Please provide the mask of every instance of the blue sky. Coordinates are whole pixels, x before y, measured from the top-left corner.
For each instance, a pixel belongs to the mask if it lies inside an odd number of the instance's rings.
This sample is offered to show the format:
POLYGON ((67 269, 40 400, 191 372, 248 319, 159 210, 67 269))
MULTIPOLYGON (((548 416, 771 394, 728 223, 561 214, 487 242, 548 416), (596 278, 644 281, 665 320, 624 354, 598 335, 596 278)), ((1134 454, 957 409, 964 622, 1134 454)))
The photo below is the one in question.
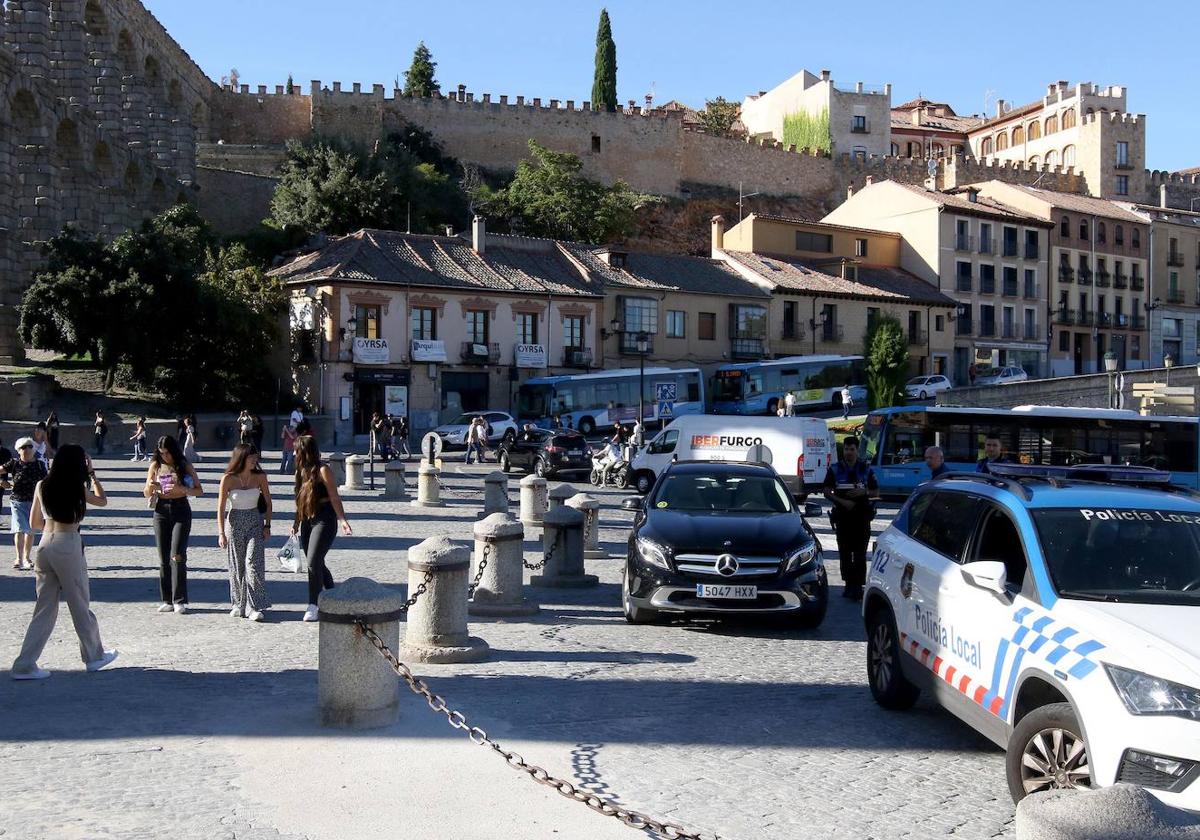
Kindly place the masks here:
MULTIPOLYGON (((717 94, 733 99, 771 87, 801 69, 830 69, 838 86, 893 84, 893 104, 921 95, 949 102, 961 114, 981 113, 999 97, 1022 105, 1043 95, 1047 84, 1059 79, 1127 85, 1129 110, 1148 115, 1147 162, 1150 168, 1174 170, 1199 164, 1200 112, 1196 103, 1195 52, 1179 40, 1200 21, 1197 0, 1152 0, 1153 14, 1142 14, 1143 6, 1114 0, 945 4, 769 2, 763 0, 670 2, 615 0, 608 2, 618 53, 620 101, 639 100, 653 90, 657 103, 676 98, 696 107, 717 94)), ((284 84, 289 73, 306 89, 310 80, 381 83, 388 87, 407 68, 417 41, 425 40, 438 63, 437 77, 444 90, 463 82, 472 93, 581 100, 590 98, 594 43, 600 5, 572 0, 517 2, 354 0, 145 0, 146 4, 207 73, 216 80, 236 66, 244 84, 284 84)))

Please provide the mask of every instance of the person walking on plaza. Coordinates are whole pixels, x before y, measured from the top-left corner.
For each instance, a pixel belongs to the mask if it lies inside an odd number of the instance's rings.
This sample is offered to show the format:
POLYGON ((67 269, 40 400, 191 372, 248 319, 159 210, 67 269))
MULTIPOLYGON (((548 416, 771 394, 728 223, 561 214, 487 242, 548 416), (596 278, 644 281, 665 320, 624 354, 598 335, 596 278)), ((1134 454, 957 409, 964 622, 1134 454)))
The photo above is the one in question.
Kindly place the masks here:
POLYGON ((287 474, 294 471, 294 447, 297 437, 296 430, 290 425, 284 424, 281 434, 281 453, 280 474, 287 474))
POLYGON ((465 464, 472 464, 475 457, 481 464, 483 459, 480 437, 483 433, 483 429, 481 425, 481 418, 475 417, 470 422, 465 436, 466 440, 466 445, 465 464))
POLYGON ((849 383, 845 383, 840 393, 843 410, 843 419, 848 419, 854 403, 853 396, 849 383))
POLYGON ((136 423, 134 432, 129 439, 133 444, 133 455, 131 461, 140 461, 147 458, 145 451, 146 430, 144 417, 139 417, 136 423))
POLYGON ((49 414, 45 422, 48 444, 51 451, 55 451, 59 448, 60 424, 56 411, 52 410, 49 414))
POLYGON ((108 432, 108 426, 102 412, 97 410, 94 423, 94 432, 95 450, 97 455, 103 455, 105 442, 108 432))
POLYGON ((260 415, 256 413, 251 415, 251 444, 257 452, 262 452, 262 445, 265 434, 265 426, 260 415))
POLYGON ((376 455, 386 462, 387 458, 386 449, 387 424, 385 419, 379 411, 374 411, 371 418, 369 431, 370 437, 369 454, 376 455))
POLYGON ((201 461, 202 459, 196 450, 196 436, 195 421, 193 417, 189 416, 184 419, 184 433, 182 453, 188 461, 197 463, 201 461))
POLYGON ((824 496, 831 502, 830 521, 835 532, 840 562, 840 571, 844 585, 843 597, 861 601, 866 575, 866 558, 871 522, 874 516, 874 501, 879 495, 878 483, 870 466, 858 458, 859 448, 858 439, 852 436, 844 439, 842 446, 842 458, 829 467, 824 482, 824 496))
POLYGON ((308 565, 308 605, 303 617, 306 622, 318 621, 318 597, 323 589, 333 588, 334 582, 326 564, 326 557, 336 536, 339 522, 343 534, 352 535, 352 529, 347 520, 332 470, 321 459, 316 439, 311 434, 299 437, 296 446, 296 473, 295 478, 296 512, 291 534, 298 534, 308 565))
POLYGON ((103 507, 107 502, 106 494, 81 446, 68 444, 59 450, 48 474, 35 488, 31 517, 33 526, 43 531, 36 562, 36 602, 20 653, 12 665, 11 676, 14 680, 38 680, 51 676, 37 662, 56 624, 60 599, 67 603, 80 644, 81 657, 88 672, 99 671, 117 658, 117 650, 104 650, 96 619, 90 608, 90 591, 80 527, 89 505, 103 507))
POLYGON ((791 417, 795 415, 795 393, 789 390, 784 397, 785 416, 791 417))
POLYGON ((144 495, 152 501, 154 512, 154 531, 159 561, 160 605, 157 612, 186 613, 188 603, 187 580, 187 546, 192 523, 192 513, 188 497, 202 495, 203 489, 197 473, 172 436, 164 436, 159 439, 147 473, 144 495))
POLYGON ((48 470, 54 451, 49 443, 47 426, 45 422, 39 422, 32 433, 32 438, 34 445, 34 455, 48 470))
POLYGON ((10 487, 10 530, 13 534, 16 554, 13 564, 14 569, 33 569, 33 528, 31 524, 31 516, 36 487, 47 475, 47 469, 44 463, 36 457, 34 441, 28 437, 17 439, 14 445, 18 455, 0 466, 0 476, 10 487))
POLYGON ((247 410, 243 409, 236 420, 239 433, 239 444, 245 444, 252 445, 252 418, 247 410))
POLYGON ((292 411, 289 417, 289 424, 294 428, 298 427, 305 418, 301 406, 297 405, 292 411))
POLYGON ((235 448, 220 484, 217 506, 218 545, 228 550, 230 584, 231 616, 248 618, 253 621, 262 621, 266 609, 270 606, 265 587, 265 544, 270 537, 272 513, 272 504, 268 479, 259 466, 259 453, 247 444, 238 444, 235 448))
POLYGON ((406 459, 411 457, 408 440, 409 440, 409 425, 407 415, 403 415, 398 420, 393 421, 393 446, 398 455, 401 448, 406 459))

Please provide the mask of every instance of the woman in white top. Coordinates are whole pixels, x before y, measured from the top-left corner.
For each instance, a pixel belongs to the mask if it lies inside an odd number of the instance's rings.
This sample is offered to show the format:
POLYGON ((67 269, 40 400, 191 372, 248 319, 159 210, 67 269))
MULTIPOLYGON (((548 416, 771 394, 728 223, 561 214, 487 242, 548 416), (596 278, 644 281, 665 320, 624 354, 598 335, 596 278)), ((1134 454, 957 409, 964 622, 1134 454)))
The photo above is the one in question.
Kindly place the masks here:
POLYGON ((265 586, 265 543, 269 539, 272 514, 272 504, 267 476, 259 467, 259 453, 249 444, 240 444, 234 447, 230 462, 220 484, 217 513, 220 548, 228 548, 230 581, 231 617, 247 617, 253 621, 261 621, 269 604, 265 586))

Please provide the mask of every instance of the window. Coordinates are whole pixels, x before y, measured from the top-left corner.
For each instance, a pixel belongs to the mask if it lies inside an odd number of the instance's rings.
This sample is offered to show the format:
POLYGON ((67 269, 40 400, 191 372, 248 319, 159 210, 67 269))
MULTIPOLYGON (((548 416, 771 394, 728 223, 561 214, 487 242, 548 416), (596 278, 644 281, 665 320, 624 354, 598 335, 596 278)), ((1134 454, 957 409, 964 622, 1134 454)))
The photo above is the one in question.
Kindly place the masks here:
POLYGON ((436 309, 424 307, 414 307, 411 311, 411 337, 415 340, 437 340, 437 326, 436 309))
POLYGON ((1052 115, 1052 116, 1046 118, 1044 125, 1044 134, 1050 134, 1058 131, 1058 118, 1052 115))
POLYGON ((1059 351, 1065 353, 1070 351, 1070 345, 1071 335, 1070 331, 1064 330, 1059 331, 1059 351))
POLYGON ((963 251, 970 250, 969 224, 967 220, 960 219, 956 221, 956 250, 963 251))
POLYGON ((1128 142, 1119 140, 1116 144, 1116 164, 1120 167, 1129 166, 1129 153, 1128 142))
POLYGON ((880 311, 879 307, 867 307, 867 331, 870 332, 874 327, 879 317, 880 311))
POLYGON ((864 238, 857 238, 855 241, 855 257, 866 257, 868 254, 868 240, 864 238))
POLYGON ((995 294, 995 266, 992 264, 982 264, 979 266, 980 286, 980 292, 986 294, 995 294))
POLYGON ((945 315, 936 315, 935 318, 935 331, 939 332, 943 332, 945 327, 945 315))
POLYGON ((1006 585, 1011 591, 1019 592, 1024 581, 1027 563, 1023 545, 1017 529, 1011 518, 995 505, 986 503, 985 510, 987 514, 979 539, 975 543, 976 559, 983 561, 998 561, 1004 564, 1006 572, 1006 585))
POLYGON ((1061 125, 1064 130, 1075 127, 1077 121, 1075 109, 1066 109, 1061 116, 1061 125))
POLYGON ((1032 141, 1041 138, 1041 124, 1035 120, 1029 124, 1027 131, 1028 140, 1032 141))
POLYGON ((1069 217, 1064 215, 1061 219, 1060 224, 1060 235, 1062 239, 1070 239, 1070 222, 1069 217))
POLYGON ((961 562, 963 551, 974 530, 983 504, 980 498, 964 493, 939 492, 928 494, 933 496, 933 500, 923 505, 919 498, 910 506, 909 517, 910 536, 956 562, 961 562))
POLYGON ((468 310, 466 314, 466 335, 467 341, 476 344, 487 344, 489 339, 488 323, 489 319, 489 313, 485 311, 468 310))
POLYGON ((678 310, 668 310, 666 314, 666 334, 668 338, 685 338, 685 326, 686 316, 684 311, 678 310))
POLYGON ((1029 299, 1037 297, 1037 283, 1036 279, 1037 275, 1035 269, 1024 269, 1024 283, 1023 296, 1029 299))
MULTIPOLYGON (((1131 246, 1133 250, 1140 250, 1140 229, 1134 227, 1131 231, 1131 246)), ((1135 264, 1134 275, 1136 276, 1138 272, 1135 264)))
POLYGON ((837 322, 837 306, 833 304, 823 304, 822 309, 823 333, 822 339, 827 342, 831 342, 837 340, 838 327, 837 322))
POLYGON ((1076 149, 1074 145, 1069 145, 1063 148, 1062 160, 1063 166, 1074 166, 1076 162, 1076 157, 1075 153, 1076 149))
POLYGON ((1118 175, 1115 179, 1115 192, 1119 195, 1129 195, 1129 181, 1128 176, 1122 175, 1118 175))
POLYGON ((1018 231, 1016 227, 1005 226, 1002 228, 1003 244, 1003 250, 1002 255, 1005 257, 1013 257, 1017 255, 1018 249, 1018 231))
POLYGON ((1028 164, 1030 168, 1038 168, 1041 163, 1041 159, 1039 155, 1034 155, 1029 158, 1028 164))
POLYGON ((852 156, 856 159, 865 161, 868 154, 867 146, 858 145, 852 146, 852 156))
POLYGON ((531 313, 521 312, 516 314, 516 343, 521 344, 538 344, 538 317, 536 313, 531 313))
POLYGON ((1045 160, 1047 166, 1052 167, 1058 166, 1059 162, 1059 156, 1057 150, 1051 150, 1047 152, 1045 160))
POLYGON ((1012 145, 1015 146, 1025 143, 1025 133, 1023 127, 1018 126, 1012 129, 1012 145))
POLYGON ((1023 313, 1024 321, 1024 329, 1023 338, 1026 340, 1033 340, 1037 338, 1036 321, 1036 310, 1032 308, 1025 308, 1023 313))
POLYGON ((991 138, 984 138, 981 143, 980 150, 980 156, 990 156, 993 152, 993 142, 991 138))
POLYGON ((584 318, 581 316, 565 316, 562 321, 563 334, 562 337, 564 347, 568 348, 581 349, 585 347, 584 336, 584 318))
POLYGON ((1025 230, 1025 236, 1024 259, 1038 259, 1040 255, 1039 240, 1039 233, 1035 230, 1025 230))
POLYGON ((1122 225, 1118 224, 1115 227, 1115 245, 1119 247, 1124 247, 1124 230, 1122 225))
POLYGON ((592 134, 591 139, 591 150, 593 154, 599 154, 601 151, 601 136, 592 134))
POLYGON ((1079 225, 1079 238, 1084 241, 1088 241, 1090 238, 1088 221, 1085 219, 1081 219, 1079 225))
POLYGON ((635 333, 644 332, 652 335, 657 333, 657 311, 658 301, 653 298, 631 297, 623 297, 622 318, 623 328, 628 333, 635 333))
POLYGON ((766 338, 767 311, 765 307, 753 305, 731 305, 731 314, 734 338, 739 338, 760 340, 766 338))
POLYGON ((991 234, 992 224, 980 222, 980 235, 979 252, 985 254, 989 254, 993 253, 992 239, 991 234))
POLYGON ((867 123, 865 115, 853 115, 852 131, 856 133, 867 133, 867 123))
POLYGON ((703 340, 715 340, 716 334, 716 314, 711 312, 700 312, 698 318, 698 339, 703 340))
POLYGON ((968 292, 972 290, 972 268, 970 263, 964 262, 957 262, 956 290, 962 292, 968 292))
POLYGON ((980 304, 980 336, 991 336, 995 334, 995 306, 990 304, 980 304))
POLYGON ((1002 295, 1010 297, 1016 297, 1018 293, 1018 272, 1016 267, 1006 266, 1002 270, 1002 295))
POLYGON ((805 231, 795 231, 795 244, 796 250, 823 253, 832 253, 832 235, 805 231))
POLYGON ((1009 138, 1007 132, 1002 131, 997 134, 995 141, 995 148, 997 152, 1007 149, 1009 144, 1009 138))
POLYGON ((380 316, 381 307, 376 305, 356 305, 354 312, 356 323, 355 335, 360 338, 377 339, 381 337, 380 330, 381 321, 380 316))

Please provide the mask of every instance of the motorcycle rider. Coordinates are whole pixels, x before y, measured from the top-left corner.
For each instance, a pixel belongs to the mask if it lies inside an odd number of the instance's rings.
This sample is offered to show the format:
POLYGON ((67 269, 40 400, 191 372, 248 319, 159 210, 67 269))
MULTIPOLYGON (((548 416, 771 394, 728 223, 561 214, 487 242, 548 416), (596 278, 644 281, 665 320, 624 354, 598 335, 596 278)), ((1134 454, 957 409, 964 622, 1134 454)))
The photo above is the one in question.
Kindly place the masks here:
POLYGON ((601 469, 600 487, 607 486, 609 471, 622 462, 621 451, 621 434, 619 428, 608 441, 599 464, 601 469))

